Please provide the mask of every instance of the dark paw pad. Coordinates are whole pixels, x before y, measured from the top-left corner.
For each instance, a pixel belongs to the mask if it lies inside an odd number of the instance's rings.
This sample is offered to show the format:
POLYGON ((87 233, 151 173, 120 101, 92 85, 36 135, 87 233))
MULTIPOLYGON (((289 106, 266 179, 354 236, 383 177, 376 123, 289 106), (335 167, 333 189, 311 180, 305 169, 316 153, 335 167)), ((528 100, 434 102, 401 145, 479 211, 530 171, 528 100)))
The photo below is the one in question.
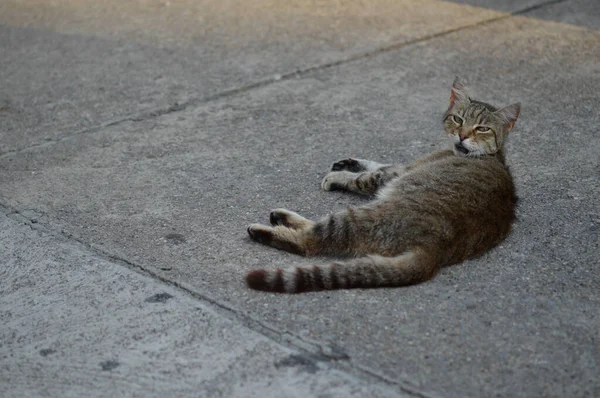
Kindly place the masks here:
POLYGON ((345 190, 345 186, 343 184, 339 183, 331 183, 330 182, 328 191, 341 191, 345 190))
POLYGON ((247 231, 250 237, 254 240, 260 243, 265 244, 269 244, 272 240, 272 232, 265 227, 253 225, 248 227, 247 231))
POLYGON ((287 225, 287 215, 276 211, 272 211, 270 214, 270 223, 273 225, 283 225, 283 226, 287 225))
POLYGON ((358 160, 350 158, 342 160, 341 160, 333 164, 331 170, 334 171, 342 171, 344 170, 352 172, 358 172, 363 170, 363 168, 358 160))

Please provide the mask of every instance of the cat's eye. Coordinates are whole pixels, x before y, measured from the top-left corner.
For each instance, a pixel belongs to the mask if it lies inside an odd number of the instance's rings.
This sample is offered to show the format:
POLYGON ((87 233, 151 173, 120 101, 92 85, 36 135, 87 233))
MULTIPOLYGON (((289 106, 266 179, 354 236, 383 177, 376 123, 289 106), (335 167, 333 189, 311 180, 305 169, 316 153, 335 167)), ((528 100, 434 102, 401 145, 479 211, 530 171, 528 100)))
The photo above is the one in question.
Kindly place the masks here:
POLYGON ((479 132, 486 133, 484 132, 489 132, 492 130, 489 127, 485 126, 478 126, 474 129, 477 130, 479 132))
POLYGON ((460 126, 463 124, 463 120, 459 117, 455 115, 451 115, 451 118, 453 122, 460 126))

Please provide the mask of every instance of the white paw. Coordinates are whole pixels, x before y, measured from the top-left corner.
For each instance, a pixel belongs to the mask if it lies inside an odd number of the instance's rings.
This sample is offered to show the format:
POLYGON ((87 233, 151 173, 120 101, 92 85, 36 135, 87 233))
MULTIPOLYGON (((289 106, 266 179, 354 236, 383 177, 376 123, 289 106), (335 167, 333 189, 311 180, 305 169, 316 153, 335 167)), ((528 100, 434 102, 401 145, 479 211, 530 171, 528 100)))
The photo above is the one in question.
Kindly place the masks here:
POLYGON ((335 171, 327 174, 322 181, 321 184, 322 189, 326 191, 342 190, 346 188, 347 183, 351 177, 349 175, 353 174, 345 171, 337 172, 339 171, 335 171))

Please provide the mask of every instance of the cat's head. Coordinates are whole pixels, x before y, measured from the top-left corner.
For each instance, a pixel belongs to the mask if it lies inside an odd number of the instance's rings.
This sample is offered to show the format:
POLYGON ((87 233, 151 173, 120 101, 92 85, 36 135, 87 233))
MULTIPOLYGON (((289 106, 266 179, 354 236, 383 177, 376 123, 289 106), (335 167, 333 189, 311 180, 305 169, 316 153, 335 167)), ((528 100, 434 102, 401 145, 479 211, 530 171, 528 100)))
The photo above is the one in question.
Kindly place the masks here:
POLYGON ((520 103, 514 104, 498 109, 491 105, 471 99, 462 83, 456 78, 452 87, 449 107, 444 116, 444 126, 446 134, 454 138, 454 153, 459 156, 473 156, 492 155, 501 152, 508 133, 514 126, 520 112, 520 103))

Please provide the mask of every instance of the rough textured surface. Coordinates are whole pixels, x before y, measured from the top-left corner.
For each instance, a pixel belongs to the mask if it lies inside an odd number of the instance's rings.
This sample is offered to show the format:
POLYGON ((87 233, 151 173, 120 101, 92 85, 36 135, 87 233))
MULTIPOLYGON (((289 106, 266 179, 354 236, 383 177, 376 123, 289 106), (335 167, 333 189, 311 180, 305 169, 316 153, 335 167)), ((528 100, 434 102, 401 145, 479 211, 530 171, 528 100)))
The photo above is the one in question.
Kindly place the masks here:
POLYGON ((469 5, 476 7, 496 10, 509 13, 517 13, 523 10, 545 6, 552 3, 559 2, 565 0, 547 0, 543 1, 535 0, 505 0, 501 1, 491 0, 449 0, 449 1, 460 4, 469 5))
POLYGON ((163 111, 231 89, 328 63, 385 47, 473 24, 502 15, 496 12, 437 1, 394 0, 323 2, 252 0, 241 5, 239 1, 129 1, 115 0, 91 3, 72 0, 48 1, 0 1, 0 80, 4 83, 0 90, 0 153, 38 144, 121 119, 159 110, 163 111))
POLYGON ((3 243, 0 300, 0 393, 1 397, 68 396, 119 396, 288 397, 355 396, 400 397, 382 383, 360 381, 304 353, 286 348, 216 312, 204 303, 183 292, 92 253, 84 245, 54 237, 0 213, 0 239, 3 243))
POLYGON ((600 2, 596 1, 580 0, 570 0, 557 2, 548 6, 533 10, 525 15, 527 16, 585 27, 591 28, 596 30, 600 29, 600 2))
MULTIPOLYGON (((219 97, 159 115, 146 115, 0 157, 0 201, 35 223, 148 270, 158 278, 174 281, 240 316, 251 316, 294 338, 285 344, 339 359, 349 371, 385 379, 397 393, 407 389, 428 396, 600 396, 599 304, 600 146, 599 133, 600 37, 594 1, 564 1, 535 9, 523 16, 509 17, 348 62, 219 97), (446 269, 430 283, 403 289, 362 290, 287 296, 263 294, 247 290, 243 284, 244 272, 253 268, 326 261, 303 259, 251 243, 244 229, 250 222, 266 222, 270 208, 287 207, 311 218, 362 200, 342 194, 321 192, 318 183, 333 161, 352 155, 387 162, 407 162, 444 145, 439 119, 447 103, 450 83, 457 74, 469 82, 475 98, 501 105, 521 100, 523 111, 509 142, 508 155, 520 196, 519 220, 507 242, 480 259, 446 269), (561 21, 581 21, 580 27, 553 21, 558 15, 561 21)), ((176 38, 166 25, 148 34, 140 24, 139 35, 121 31, 109 34, 91 27, 88 39, 129 46, 155 62, 169 63, 153 41, 155 35, 176 38)), ((116 109, 126 115, 134 109, 120 97, 90 99, 98 107, 100 124, 116 109)), ((19 48, 15 43, 1 60, 14 59, 13 75, 25 80, 37 70, 15 55, 19 48)), ((31 131, 26 123, 11 128, 4 145, 18 149, 31 131)), ((123 81, 123 92, 152 89, 132 71, 123 81)), ((252 46, 234 59, 254 74, 265 70, 248 60, 257 54, 252 46)), ((328 54, 327 63, 341 56, 306 35, 306 48, 328 54)), ((40 118, 46 125, 72 131, 77 117, 57 120, 40 118)), ((284 62, 302 67, 320 62, 294 54, 284 62)), ((378 49, 377 34, 366 30, 362 49, 378 49)), ((57 23, 43 27, 67 33, 76 41, 86 37, 57 23)), ((196 59, 171 42, 160 40, 162 50, 175 48, 183 59, 196 59)), ((15 83, 6 92, 27 95, 30 91, 15 83)), ((55 86, 68 87, 67 65, 55 86)), ((457 16, 474 8, 452 3, 457 16)), ((414 8, 432 7, 428 2, 404 2, 414 8)), ((169 95, 190 95, 183 88, 169 90, 169 95)), ((52 18, 69 26, 71 19, 59 15, 52 18)), ((506 11, 514 11, 513 2, 500 2, 506 11)), ((353 37, 351 25, 338 34, 353 37)), ((475 8, 474 19, 490 14, 475 8)), ((272 61, 273 74, 285 67, 272 61)), ((89 106, 77 99, 74 103, 85 111, 89 106)), ((48 40, 62 41, 55 32, 48 40)), ((176 297, 177 289, 163 291, 176 297)), ((194 48, 182 37, 181 45, 194 48)))
POLYGON ((517 13, 546 20, 583 26, 595 29, 600 29, 600 2, 587 0, 548 0, 544 1, 528 0, 506 0, 502 1, 490 0, 449 0, 456 3, 472 5, 472 6, 512 13, 517 13))

